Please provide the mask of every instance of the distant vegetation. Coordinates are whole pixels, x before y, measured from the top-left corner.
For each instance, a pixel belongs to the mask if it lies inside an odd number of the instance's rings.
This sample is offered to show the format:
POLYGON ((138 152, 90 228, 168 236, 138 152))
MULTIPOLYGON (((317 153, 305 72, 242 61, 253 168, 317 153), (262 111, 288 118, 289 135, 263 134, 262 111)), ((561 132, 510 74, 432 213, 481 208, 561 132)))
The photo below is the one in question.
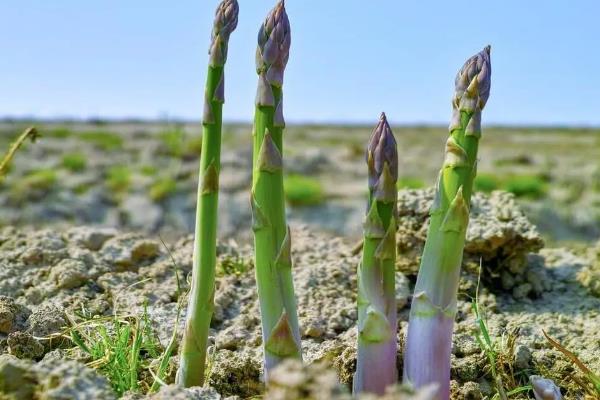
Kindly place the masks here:
POLYGON ((68 153, 62 156, 62 166, 68 170, 72 172, 80 172, 86 169, 87 165, 87 159, 83 153, 68 153))
POLYGON ((290 205, 297 206, 307 206, 321 204, 325 199, 325 194, 321 182, 315 178, 291 174, 284 177, 284 187, 286 200, 290 205))
POLYGON ((515 174, 502 177, 493 174, 485 173, 479 173, 475 179, 474 184, 475 190, 487 193, 492 191, 501 189, 512 193, 519 197, 534 199, 539 199, 545 196, 548 190, 546 178, 537 174, 515 174))

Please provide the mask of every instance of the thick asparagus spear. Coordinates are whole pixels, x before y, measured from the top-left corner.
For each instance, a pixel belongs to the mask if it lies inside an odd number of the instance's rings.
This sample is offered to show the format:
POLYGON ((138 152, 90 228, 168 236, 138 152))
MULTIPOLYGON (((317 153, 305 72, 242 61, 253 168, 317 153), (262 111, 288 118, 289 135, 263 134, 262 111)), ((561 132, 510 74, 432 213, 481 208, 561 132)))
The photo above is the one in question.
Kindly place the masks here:
POLYGON ((387 386, 395 384, 397 380, 396 358, 397 354, 397 315, 395 295, 396 215, 398 164, 396 143, 384 113, 372 134, 367 148, 366 157, 369 181, 369 199, 367 212, 364 224, 364 244, 362 261, 358 269, 358 343, 357 368, 353 382, 353 393, 368 392, 384 394, 387 386))
POLYGON ((258 84, 253 135, 253 181, 251 199, 255 245, 255 266, 261 314, 264 352, 265 379, 268 380, 269 372, 283 359, 288 357, 301 358, 300 338, 292 277, 291 246, 290 230, 286 223, 282 168, 282 135, 285 124, 282 109, 282 89, 284 70, 288 60, 290 44, 290 24, 282 0, 269 13, 259 31, 256 58, 256 67, 259 78, 258 84))
POLYGON ((205 93, 205 99, 203 117, 203 131, 196 216, 195 237, 193 257, 192 285, 189 300, 186 322, 182 345, 180 365, 177 375, 177 382, 186 387, 202 385, 204 381, 208 335, 214 306, 213 302, 216 256, 216 238, 222 119, 222 105, 224 101, 224 66, 226 61, 229 37, 238 24, 238 0, 223 0, 217 8, 209 51, 209 63, 205 93))
POLYGON ((449 128, 450 134, 446 144, 446 156, 438 180, 436 196, 430 212, 430 224, 413 297, 406 343, 404 363, 404 379, 417 387, 436 382, 439 386, 438 399, 449 399, 450 360, 453 326, 456 311, 457 291, 465 238, 469 217, 469 211, 473 180, 476 174, 478 141, 481 135, 481 113, 489 96, 491 80, 490 46, 467 60, 456 76, 452 120, 449 128))

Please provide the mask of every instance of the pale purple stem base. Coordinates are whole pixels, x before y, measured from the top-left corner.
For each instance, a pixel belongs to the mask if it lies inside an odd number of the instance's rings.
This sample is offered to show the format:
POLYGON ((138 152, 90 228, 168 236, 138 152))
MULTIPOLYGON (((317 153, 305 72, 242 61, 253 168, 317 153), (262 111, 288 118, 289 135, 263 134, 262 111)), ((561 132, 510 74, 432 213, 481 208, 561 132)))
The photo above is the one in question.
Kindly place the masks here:
POLYGON ((448 400, 450 393, 450 359, 452 344, 452 338, 454 322, 454 317, 445 315, 441 311, 435 315, 421 316, 411 314, 408 330, 404 355, 404 382, 412 384, 416 389, 432 383, 438 384, 437 400, 448 400))
POLYGON ((396 384, 398 379, 396 362, 397 356, 397 348, 395 332, 393 338, 383 343, 375 344, 376 343, 359 344, 357 358, 357 369, 353 381, 353 393, 368 392, 383 395, 388 386, 396 384))

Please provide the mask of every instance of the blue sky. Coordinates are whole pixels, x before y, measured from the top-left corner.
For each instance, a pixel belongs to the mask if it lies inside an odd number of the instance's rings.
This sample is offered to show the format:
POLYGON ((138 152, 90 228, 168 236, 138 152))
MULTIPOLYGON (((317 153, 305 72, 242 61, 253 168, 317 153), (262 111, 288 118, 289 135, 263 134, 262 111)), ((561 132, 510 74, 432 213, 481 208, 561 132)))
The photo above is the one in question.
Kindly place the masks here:
MULTIPOLYGON (((600 1, 518 0, 499 1, 287 0, 286 4, 292 25, 292 47, 284 89, 286 120, 294 122, 373 122, 383 110, 394 123, 448 123, 454 75, 465 59, 488 43, 492 45, 493 76, 491 94, 483 122, 506 124, 553 124, 600 125, 600 36, 600 1)), ((200 118, 209 38, 216 0, 53 0, 3 0, 0 9, 0 116, 85 117, 200 118)), ((227 67, 225 119, 246 121, 252 119, 255 88, 254 53, 258 27, 275 0, 240 0, 240 23, 232 36, 227 67)))

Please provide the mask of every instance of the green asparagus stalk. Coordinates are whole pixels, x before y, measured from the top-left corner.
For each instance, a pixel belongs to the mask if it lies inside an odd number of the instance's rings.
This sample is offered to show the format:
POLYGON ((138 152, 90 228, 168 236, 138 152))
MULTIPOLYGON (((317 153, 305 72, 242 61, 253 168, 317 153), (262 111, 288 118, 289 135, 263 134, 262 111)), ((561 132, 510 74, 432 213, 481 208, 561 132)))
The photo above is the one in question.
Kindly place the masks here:
POLYGON ((209 329, 214 307, 214 288, 216 257, 216 237, 222 118, 222 106, 224 102, 224 66, 226 62, 229 37, 238 24, 238 0, 223 0, 217 7, 209 52, 209 62, 204 102, 202 148, 201 153, 196 218, 194 250, 193 255, 192 285, 189 299, 186 322, 182 345, 180 365, 177 375, 177 382, 186 387, 203 385, 205 372, 209 329))
POLYGON ((404 380, 418 387, 433 383, 439 384, 438 399, 449 399, 450 360, 453 326, 456 309, 458 284, 468 220, 473 181, 476 173, 478 142, 481 135, 481 113, 489 97, 491 81, 490 46, 468 60, 456 75, 452 120, 449 128, 450 134, 446 144, 446 155, 437 186, 435 199, 430 212, 430 224, 413 297, 406 343, 404 365, 404 380))
POLYGON ((255 245, 255 266, 261 314, 264 354, 265 380, 269 379, 269 372, 282 360, 289 357, 301 358, 301 346, 291 268, 291 234, 286 222, 282 170, 282 135, 285 124, 282 107, 282 90, 284 70, 288 60, 290 44, 290 24, 282 0, 269 13, 259 31, 256 58, 258 81, 253 136, 253 181, 251 199, 255 245))
POLYGON ((357 368, 353 382, 353 393, 369 392, 383 395, 387 387, 397 382, 396 360, 397 356, 397 314, 395 294, 395 281, 397 193, 396 184, 398 176, 398 159, 396 142, 385 116, 382 112, 380 120, 371 137, 367 148, 366 157, 369 181, 369 196, 368 207, 364 225, 364 244, 362 261, 358 269, 358 337, 357 368))

